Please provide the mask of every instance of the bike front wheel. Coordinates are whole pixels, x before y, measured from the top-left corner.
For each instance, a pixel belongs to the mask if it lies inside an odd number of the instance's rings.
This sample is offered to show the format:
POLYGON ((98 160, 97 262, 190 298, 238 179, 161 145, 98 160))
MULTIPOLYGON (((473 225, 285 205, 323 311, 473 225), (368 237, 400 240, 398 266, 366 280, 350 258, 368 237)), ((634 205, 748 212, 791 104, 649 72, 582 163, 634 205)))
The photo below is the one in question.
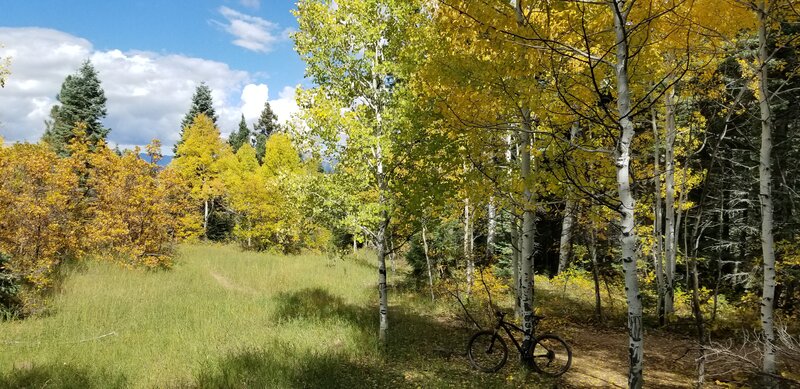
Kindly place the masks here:
POLYGON ((535 339, 534 345, 530 354, 535 368, 538 372, 551 377, 558 377, 565 373, 571 366, 572 354, 570 346, 562 339, 558 336, 553 334, 543 334, 535 339))
POLYGON ((468 344, 468 357, 471 365, 478 370, 489 373, 498 371, 506 362, 508 355, 508 349, 504 341, 499 335, 492 331, 481 331, 472 336, 468 344))

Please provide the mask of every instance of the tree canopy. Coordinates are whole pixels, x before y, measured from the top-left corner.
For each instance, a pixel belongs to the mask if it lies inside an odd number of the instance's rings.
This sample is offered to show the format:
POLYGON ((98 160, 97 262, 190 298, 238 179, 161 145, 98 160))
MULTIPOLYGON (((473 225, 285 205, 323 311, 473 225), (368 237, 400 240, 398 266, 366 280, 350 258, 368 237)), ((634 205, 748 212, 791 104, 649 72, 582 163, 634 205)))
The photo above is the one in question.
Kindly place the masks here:
POLYGON ((69 155, 68 146, 74 136, 73 130, 78 123, 86 123, 86 135, 93 147, 106 138, 110 129, 103 127, 101 120, 106 116, 106 98, 96 71, 90 61, 86 60, 76 73, 68 76, 63 83, 57 99, 60 104, 53 107, 51 113, 51 121, 47 123, 47 129, 42 137, 60 156, 69 155))
POLYGON ((180 136, 179 140, 172 149, 177 155, 179 146, 184 141, 185 135, 184 136, 185 129, 191 126, 198 115, 203 114, 210 119, 213 124, 216 125, 218 118, 213 105, 213 100, 210 87, 205 82, 201 82, 196 88, 192 98, 190 109, 185 115, 181 123, 180 136))
POLYGON ((243 113, 237 130, 232 132, 229 136, 228 142, 232 149, 235 154, 243 145, 247 144, 249 145, 251 141, 251 135, 250 130, 246 122, 243 113))

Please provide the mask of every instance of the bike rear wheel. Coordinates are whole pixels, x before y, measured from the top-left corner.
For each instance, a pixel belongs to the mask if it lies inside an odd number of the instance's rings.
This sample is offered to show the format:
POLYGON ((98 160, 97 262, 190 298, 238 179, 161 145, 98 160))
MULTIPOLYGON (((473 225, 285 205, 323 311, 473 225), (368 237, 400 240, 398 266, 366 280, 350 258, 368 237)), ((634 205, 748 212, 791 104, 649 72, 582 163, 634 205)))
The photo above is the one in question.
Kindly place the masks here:
POLYGON ((540 373, 546 375, 553 377, 558 377, 565 373, 571 366, 572 354, 570 346, 562 339, 558 336, 553 334, 543 334, 535 339, 534 345, 530 353, 534 368, 540 373))
POLYGON ((493 331, 480 331, 472 336, 468 344, 468 357, 471 365, 478 370, 489 373, 498 371, 506 362, 508 355, 508 349, 503 339, 493 331))

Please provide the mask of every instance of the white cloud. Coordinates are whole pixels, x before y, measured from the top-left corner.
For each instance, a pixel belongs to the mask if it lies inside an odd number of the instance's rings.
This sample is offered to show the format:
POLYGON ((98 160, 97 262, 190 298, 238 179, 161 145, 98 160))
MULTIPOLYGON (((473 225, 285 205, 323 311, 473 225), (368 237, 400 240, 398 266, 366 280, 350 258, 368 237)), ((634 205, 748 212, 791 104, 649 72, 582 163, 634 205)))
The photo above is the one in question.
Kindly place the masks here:
POLYGON ((83 60, 89 57, 92 48, 90 41, 55 31, 35 28, 21 29, 0 28, 0 41, 4 46, 0 51, 0 58, 10 56, 12 61, 10 66, 11 74, 7 80, 5 88, 0 90, 0 129, 0 134, 8 141, 39 137, 43 131, 44 126, 43 122, 49 113, 50 108, 56 101, 56 97, 65 76, 78 68, 83 60), (34 43, 33 36, 37 37, 34 43))
POLYGON ((267 101, 269 93, 269 89, 267 85, 263 84, 249 84, 244 87, 241 96, 242 107, 241 111, 248 123, 253 123, 258 119, 266 101, 267 101))
POLYGON ((260 6, 260 0, 240 0, 240 3, 244 6, 249 8, 258 9, 260 6))
MULTIPOLYGON (((154 138, 160 138, 167 151, 178 138, 180 123, 191 103, 191 98, 198 83, 204 81, 210 86, 219 120, 218 124, 224 135, 237 127, 242 112, 251 124, 258 116, 269 93, 268 85, 251 83, 252 76, 246 72, 232 69, 225 63, 179 55, 167 55, 141 51, 123 52, 119 50, 95 51, 89 41, 55 30, 35 28, 0 28, 0 41, 6 46, 0 50, 0 57, 12 56, 11 74, 4 89, 0 89, 0 133, 7 141, 38 141, 44 130, 44 125, 65 77, 75 72, 84 60, 90 59, 98 72, 107 100, 107 116, 102 122, 111 129, 109 143, 123 145, 144 145, 154 138)), ((273 103, 280 120, 286 120, 297 107, 293 100, 294 88, 284 88, 273 103)))
POLYGON ((271 106, 278 118, 279 122, 286 122, 291 120, 291 116, 299 110, 295 97, 296 88, 287 86, 282 89, 278 95, 278 98, 269 102, 271 106))
POLYGON ((247 84, 242 89, 240 99, 241 105, 234 107, 226 107, 220 114, 220 120, 225 116, 225 121, 237 124, 237 127, 227 127, 231 130, 238 128, 238 124, 243 114, 247 123, 251 126, 257 121, 264 107, 265 102, 268 100, 273 111, 277 116, 278 122, 282 124, 292 119, 292 115, 298 111, 299 109, 295 100, 295 87, 284 87, 278 94, 276 98, 269 98, 269 89, 267 85, 263 84, 247 84))
POLYGON ((276 33, 279 28, 277 24, 259 17, 249 15, 239 12, 227 7, 223 6, 219 8, 220 14, 226 19, 226 23, 211 20, 216 24, 235 37, 233 44, 255 52, 267 53, 272 51, 274 45, 280 41, 287 39, 290 30, 286 30, 276 33))
MULTIPOLYGON (((218 113, 237 103, 233 100, 241 87, 250 79, 246 72, 233 70, 223 63, 177 55, 163 55, 146 52, 123 53, 117 49, 105 52, 95 52, 90 58, 97 70, 107 97, 108 119, 105 124, 112 129, 111 140, 124 144, 142 144, 154 137, 159 137, 165 144, 177 141, 178 134, 176 130, 190 104, 192 96, 198 83, 204 80, 212 90, 215 108, 218 113)), ((230 127, 231 121, 220 115, 219 126, 225 131, 230 127)))

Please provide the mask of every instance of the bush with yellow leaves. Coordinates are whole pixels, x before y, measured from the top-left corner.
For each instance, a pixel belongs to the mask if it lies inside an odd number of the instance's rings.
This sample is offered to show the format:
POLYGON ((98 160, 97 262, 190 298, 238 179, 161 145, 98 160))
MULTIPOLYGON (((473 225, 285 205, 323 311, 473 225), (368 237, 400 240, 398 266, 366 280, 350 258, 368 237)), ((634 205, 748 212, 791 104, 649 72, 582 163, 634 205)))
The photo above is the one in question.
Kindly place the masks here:
POLYGON ((170 194, 170 187, 161 184, 159 169, 155 164, 149 163, 140 158, 138 148, 119 156, 113 152, 101 142, 90 158, 91 166, 87 182, 92 191, 89 209, 90 218, 86 230, 88 247, 96 256, 131 267, 166 268, 172 265, 172 232, 177 230, 179 219, 174 219, 174 192, 170 194))
POLYGON ((0 252, 9 257, 3 268, 24 286, 22 300, 31 302, 28 307, 38 305, 33 297, 52 286, 57 266, 66 259, 78 257, 84 252, 81 242, 79 223, 75 216, 78 204, 75 197, 75 190, 78 186, 78 178, 73 172, 47 145, 16 144, 9 147, 0 147, 0 224, 0 252))
MULTIPOLYGON (((153 162, 145 162, 138 154, 138 149, 117 156, 102 141, 94 147, 86 140, 85 125, 78 125, 69 148, 70 156, 62 159, 46 144, 17 144, 7 147, 0 146, 0 226, 0 254, 4 259, 1 269, 5 279, 14 281, 16 285, 4 289, 13 290, 16 294, 4 293, 0 306, 9 306, 12 299, 24 315, 35 313, 43 306, 42 295, 54 285, 59 264, 91 255, 118 263, 127 267, 164 268, 171 267, 174 241, 195 237, 201 231, 200 221, 193 217, 189 191, 183 179, 170 169, 161 169, 153 162)), ((158 146, 152 146, 147 151, 152 153, 158 146)))
POLYGON ((277 133, 270 136, 266 143, 266 151, 262 166, 258 164, 254 149, 245 143, 235 155, 231 154, 220 160, 223 181, 227 203, 235 213, 236 225, 233 232, 234 236, 244 248, 259 250, 272 250, 284 253, 296 253, 304 249, 320 250, 326 247, 331 238, 329 232, 313 221, 305 208, 309 195, 308 186, 313 173, 309 164, 302 162, 289 134, 277 133))

